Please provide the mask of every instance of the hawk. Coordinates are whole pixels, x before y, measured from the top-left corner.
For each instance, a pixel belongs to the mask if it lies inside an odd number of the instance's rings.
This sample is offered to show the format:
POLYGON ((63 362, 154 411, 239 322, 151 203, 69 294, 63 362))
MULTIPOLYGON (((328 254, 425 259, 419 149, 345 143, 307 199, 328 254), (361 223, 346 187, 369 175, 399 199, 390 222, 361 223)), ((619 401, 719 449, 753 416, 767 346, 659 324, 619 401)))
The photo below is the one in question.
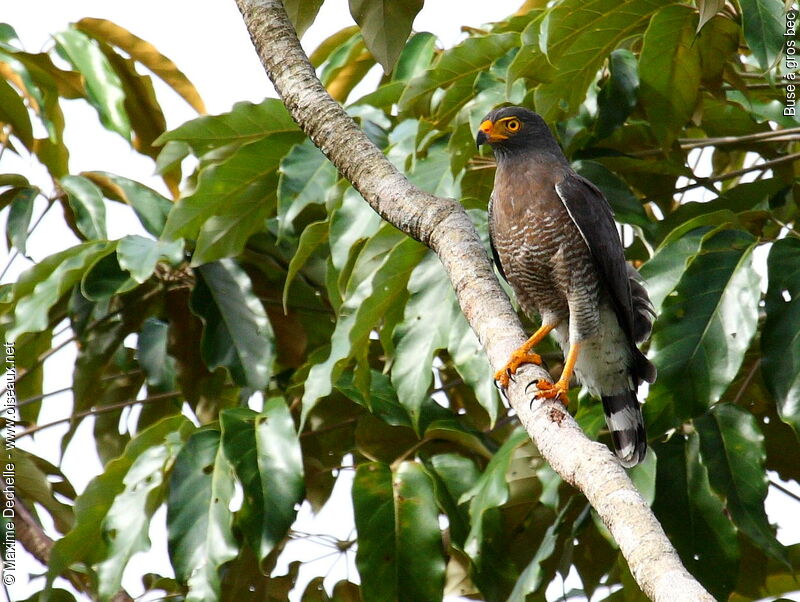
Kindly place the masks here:
POLYGON ((495 265, 514 291, 522 310, 529 316, 540 315, 541 327, 512 355, 506 366, 494 375, 503 388, 522 363, 541 364, 541 357, 531 350, 552 331, 566 356, 561 376, 555 384, 539 381, 537 397, 560 399, 564 404, 573 373, 593 396, 600 397, 617 456, 624 467, 631 467, 644 460, 647 446, 642 414, 636 392, 642 381, 655 382, 656 370, 636 345, 649 338, 655 312, 636 270, 627 263, 611 209, 601 190, 573 170, 542 117, 526 108, 510 106, 491 111, 483 120, 476 137, 478 147, 487 143, 493 148, 497 164, 494 187, 489 204, 489 233, 495 265))

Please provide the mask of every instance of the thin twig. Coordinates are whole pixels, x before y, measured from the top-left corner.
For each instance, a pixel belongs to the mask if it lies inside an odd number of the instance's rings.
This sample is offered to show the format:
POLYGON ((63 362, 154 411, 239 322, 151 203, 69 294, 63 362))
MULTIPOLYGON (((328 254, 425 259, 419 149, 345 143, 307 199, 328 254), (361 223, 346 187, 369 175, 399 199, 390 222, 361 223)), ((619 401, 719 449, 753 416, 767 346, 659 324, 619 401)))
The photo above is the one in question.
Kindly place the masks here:
POLYGON ((140 404, 146 404, 167 399, 181 396, 183 393, 179 391, 163 393, 140 399, 134 399, 84 411, 64 418, 40 425, 36 425, 28 429, 17 435, 18 439, 24 437, 29 436, 39 431, 55 426, 92 415, 96 415, 110 412, 119 409, 140 404))
POLYGON ((701 187, 716 182, 734 178, 756 170, 766 170, 777 165, 797 160, 800 160, 800 152, 798 152, 761 163, 752 165, 748 167, 711 177, 703 178, 695 178, 697 183, 673 190, 673 194, 681 193, 691 189, 701 187))
POLYGON ((770 479, 769 484, 788 496, 795 500, 795 501, 800 502, 800 495, 796 494, 780 484, 775 481, 771 480, 770 479))

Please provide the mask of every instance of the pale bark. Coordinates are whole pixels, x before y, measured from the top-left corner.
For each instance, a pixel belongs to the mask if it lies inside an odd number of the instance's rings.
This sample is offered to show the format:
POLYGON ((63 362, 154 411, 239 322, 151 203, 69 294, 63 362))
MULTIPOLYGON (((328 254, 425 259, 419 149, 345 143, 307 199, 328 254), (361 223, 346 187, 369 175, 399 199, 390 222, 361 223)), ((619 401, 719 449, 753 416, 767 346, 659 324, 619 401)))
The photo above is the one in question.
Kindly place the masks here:
MULTIPOLYGON (((378 214, 401 230, 432 248, 441 260, 453 284, 460 306, 495 368, 503 366, 512 352, 526 339, 518 318, 497 280, 481 242, 462 206, 456 200, 436 197, 413 186, 370 141, 336 101, 331 98, 317 78, 286 15, 281 0, 236 0, 252 39, 264 67, 293 118, 378 214)), ((652 600, 697 602, 714 600, 685 568, 644 499, 606 446, 589 440, 559 402, 531 402, 526 390, 537 379, 551 379, 545 370, 529 365, 520 370, 508 390, 508 400, 542 455, 563 479, 582 491, 615 538, 639 586, 652 600)))

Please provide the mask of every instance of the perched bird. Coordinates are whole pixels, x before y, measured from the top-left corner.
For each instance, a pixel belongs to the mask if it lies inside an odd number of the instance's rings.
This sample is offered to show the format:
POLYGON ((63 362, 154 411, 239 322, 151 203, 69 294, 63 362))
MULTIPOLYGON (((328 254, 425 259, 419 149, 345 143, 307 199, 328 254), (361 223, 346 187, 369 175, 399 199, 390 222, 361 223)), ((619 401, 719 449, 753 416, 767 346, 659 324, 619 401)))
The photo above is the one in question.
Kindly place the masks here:
POLYGON ((636 345, 649 337, 655 312, 636 270, 625 262, 623 249, 608 201, 594 184, 575 173, 543 119, 538 114, 521 107, 508 106, 494 110, 483 119, 476 137, 478 147, 487 143, 493 148, 497 163, 494 187, 489 204, 489 231, 495 265, 513 289, 523 311, 530 316, 541 315, 541 327, 512 356, 506 366, 494 375, 500 386, 507 387, 511 375, 524 363, 541 364, 541 357, 531 351, 551 331, 566 355, 562 375, 556 383, 538 382, 537 397, 558 398, 565 404, 572 372, 591 394, 601 398, 617 456, 626 468, 643 461, 647 447, 642 415, 636 392, 642 381, 653 382, 657 371, 636 345))

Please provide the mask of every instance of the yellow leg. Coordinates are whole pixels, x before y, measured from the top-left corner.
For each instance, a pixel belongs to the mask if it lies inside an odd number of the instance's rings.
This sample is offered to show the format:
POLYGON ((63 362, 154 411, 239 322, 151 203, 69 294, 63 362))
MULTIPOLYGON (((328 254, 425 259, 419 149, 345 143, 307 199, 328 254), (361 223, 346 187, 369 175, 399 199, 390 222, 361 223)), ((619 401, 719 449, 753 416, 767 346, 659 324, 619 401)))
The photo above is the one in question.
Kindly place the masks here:
POLYGON ((564 367, 561 376, 557 382, 553 384, 543 381, 538 382, 537 386, 539 390, 538 397, 549 399, 556 398, 560 400, 564 405, 568 405, 568 399, 567 394, 569 389, 569 385, 578 356, 581 344, 576 342, 572 344, 566 358, 564 367))
POLYGON ((556 324, 551 325, 543 324, 526 342, 513 352, 509 360, 506 365, 495 373, 494 377, 501 387, 507 387, 511 376, 515 373, 519 366, 525 363, 533 363, 537 365, 541 365, 541 357, 537 354, 529 351, 536 345, 544 339, 547 334, 555 328, 556 324))

